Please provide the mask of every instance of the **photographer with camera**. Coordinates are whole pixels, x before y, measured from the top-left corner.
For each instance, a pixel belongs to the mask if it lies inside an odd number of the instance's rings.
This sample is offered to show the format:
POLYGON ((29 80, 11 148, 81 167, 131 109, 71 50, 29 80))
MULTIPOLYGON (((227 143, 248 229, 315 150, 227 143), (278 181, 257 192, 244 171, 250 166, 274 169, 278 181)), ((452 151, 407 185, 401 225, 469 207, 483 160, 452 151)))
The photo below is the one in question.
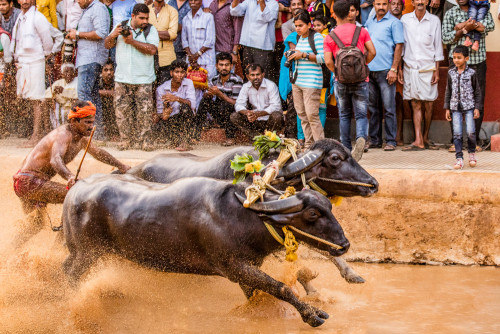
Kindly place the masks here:
POLYGON ((297 43, 294 50, 289 50, 286 55, 288 62, 295 61, 295 69, 292 79, 292 89, 294 105, 297 113, 301 121, 305 139, 305 148, 310 147, 314 141, 324 138, 324 130, 319 117, 319 111, 321 91, 324 85, 323 72, 321 64, 324 63, 323 38, 321 34, 315 33, 311 28, 311 22, 310 15, 305 11, 300 11, 294 18, 297 35, 297 43))
POLYGON ((146 151, 154 150, 151 141, 151 118, 153 114, 153 89, 152 84, 156 78, 154 67, 154 56, 157 52, 159 41, 159 36, 156 28, 149 23, 149 8, 144 4, 136 4, 133 8, 131 20, 121 21, 105 40, 105 46, 108 50, 116 46, 115 95, 114 99, 117 124, 120 132, 121 142, 118 148, 122 150, 130 148, 134 139, 136 144, 146 151))

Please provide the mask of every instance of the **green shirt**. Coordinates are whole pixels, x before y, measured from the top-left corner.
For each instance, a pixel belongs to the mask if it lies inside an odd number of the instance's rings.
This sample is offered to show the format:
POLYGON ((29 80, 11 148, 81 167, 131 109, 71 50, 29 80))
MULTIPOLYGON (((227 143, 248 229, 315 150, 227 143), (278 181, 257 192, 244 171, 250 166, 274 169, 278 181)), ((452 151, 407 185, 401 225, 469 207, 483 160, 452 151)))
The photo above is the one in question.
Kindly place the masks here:
MULTIPOLYGON (((453 8, 447 11, 443 19, 442 28, 442 42, 445 44, 449 44, 449 57, 453 58, 453 49, 458 45, 463 45, 466 38, 465 34, 458 41, 454 41, 457 32, 454 29, 455 25, 464 22, 468 20, 468 12, 461 10, 459 6, 454 6, 453 8)), ((484 20, 480 21, 484 26, 486 30, 481 33, 481 37, 479 43, 479 48, 478 52, 474 52, 470 49, 468 65, 474 65, 486 61, 486 55, 485 38, 488 32, 493 31, 495 27, 492 15, 489 11, 484 20)))
MULTIPOLYGON (((145 54, 141 52, 133 46, 124 42, 122 34, 120 34, 117 40, 116 49, 116 59, 115 82, 130 84, 151 84, 156 78, 154 68, 154 56, 145 54)), ((130 33, 132 34, 134 39, 140 42, 151 44, 158 47, 159 41, 159 36, 156 27, 152 26, 146 39, 143 31, 139 29, 135 31, 130 27, 130 33)), ((130 19, 128 25, 130 26, 130 19)))

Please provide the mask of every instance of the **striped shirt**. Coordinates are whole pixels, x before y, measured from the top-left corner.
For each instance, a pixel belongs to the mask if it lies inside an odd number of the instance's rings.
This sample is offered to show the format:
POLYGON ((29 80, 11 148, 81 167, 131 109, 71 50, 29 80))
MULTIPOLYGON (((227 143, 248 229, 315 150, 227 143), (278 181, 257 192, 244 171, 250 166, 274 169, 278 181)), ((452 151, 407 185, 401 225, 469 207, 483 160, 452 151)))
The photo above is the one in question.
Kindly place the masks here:
MULTIPOLYGON (((318 33, 314 33, 314 41, 317 53, 316 58, 317 64, 303 57, 296 62, 297 79, 295 84, 303 88, 310 88, 323 89, 323 72, 320 64, 324 62, 324 56, 323 43, 324 39, 322 35, 318 33)), ((295 49, 304 53, 314 54, 309 43, 308 37, 300 37, 295 49)))
POLYGON ((197 63, 207 70, 209 73, 209 77, 213 76, 215 71, 215 26, 213 14, 206 13, 200 8, 193 17, 192 10, 185 16, 182 22, 182 47, 185 48, 189 47, 192 54, 197 53, 203 47, 210 48, 199 57, 197 63))
POLYGON ((226 52, 231 53, 235 45, 236 47, 239 43, 243 21, 243 17, 235 17, 230 15, 230 9, 232 0, 226 0, 226 2, 223 6, 219 8, 219 4, 217 0, 213 0, 209 7, 214 17, 215 24, 216 38, 215 48, 216 52, 226 52))
POLYGON ((215 86, 223 93, 227 96, 235 100, 237 99, 240 92, 243 84, 243 80, 238 76, 230 72, 230 78, 224 83, 221 82, 219 74, 213 77, 209 82, 211 86, 215 86))

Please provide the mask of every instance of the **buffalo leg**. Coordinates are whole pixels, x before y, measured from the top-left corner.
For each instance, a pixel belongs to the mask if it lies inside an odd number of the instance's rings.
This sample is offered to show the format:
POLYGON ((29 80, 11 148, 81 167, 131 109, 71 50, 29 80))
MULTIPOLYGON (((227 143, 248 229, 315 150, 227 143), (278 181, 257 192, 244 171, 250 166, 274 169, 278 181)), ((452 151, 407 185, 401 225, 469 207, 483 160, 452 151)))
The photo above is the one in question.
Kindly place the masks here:
POLYGON ((339 257, 332 257, 332 259, 334 263, 339 270, 342 277, 349 283, 364 283, 365 281, 364 279, 353 270, 343 258, 339 257))
POLYGON ((250 287, 246 285, 239 283, 240 287, 245 295, 247 299, 250 299, 253 295, 256 290, 256 289, 250 287))
POLYGON ((84 253, 83 252, 75 253, 71 252, 67 259, 64 261, 63 266, 64 271, 69 278, 70 285, 75 288, 77 284, 82 275, 91 267, 100 256, 101 254, 97 252, 93 251, 94 252, 84 253))
POLYGON ((318 276, 318 273, 313 273, 310 269, 306 267, 302 267, 297 273, 297 281, 303 286, 305 290, 307 295, 311 295, 317 293, 317 291, 311 283, 310 281, 314 279, 318 276))
POLYGON ((229 279, 240 284, 240 286, 245 286, 263 291, 272 295, 277 298, 287 302, 294 306, 300 314, 304 322, 307 322, 310 326, 315 327, 322 325, 325 319, 329 317, 327 313, 299 300, 294 294, 290 288, 283 283, 274 279, 255 267, 243 263, 227 270, 226 274, 229 279))

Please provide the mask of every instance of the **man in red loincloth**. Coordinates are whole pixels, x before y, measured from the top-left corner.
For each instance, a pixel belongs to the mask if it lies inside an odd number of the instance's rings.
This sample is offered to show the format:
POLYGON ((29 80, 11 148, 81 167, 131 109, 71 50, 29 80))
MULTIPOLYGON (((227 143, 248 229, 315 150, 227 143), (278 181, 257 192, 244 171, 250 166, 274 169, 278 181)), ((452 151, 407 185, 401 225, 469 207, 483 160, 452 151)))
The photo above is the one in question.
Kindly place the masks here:
MULTIPOLYGON (((20 169, 13 177, 14 181, 14 191, 21 201, 24 212, 28 214, 39 208, 45 207, 49 203, 62 203, 68 191, 76 182, 74 174, 67 168, 66 164, 72 161, 81 150, 86 148, 94 124, 96 108, 90 101, 77 101, 72 107, 68 117, 69 123, 56 128, 43 138, 33 149, 24 160, 20 169), (67 180, 67 184, 50 181, 57 173, 67 180)), ((120 162, 110 154, 102 149, 90 144, 88 151, 95 159, 118 168, 121 173, 125 173, 130 167, 120 162)), ((31 235, 39 231, 43 226, 39 226, 31 235)))

